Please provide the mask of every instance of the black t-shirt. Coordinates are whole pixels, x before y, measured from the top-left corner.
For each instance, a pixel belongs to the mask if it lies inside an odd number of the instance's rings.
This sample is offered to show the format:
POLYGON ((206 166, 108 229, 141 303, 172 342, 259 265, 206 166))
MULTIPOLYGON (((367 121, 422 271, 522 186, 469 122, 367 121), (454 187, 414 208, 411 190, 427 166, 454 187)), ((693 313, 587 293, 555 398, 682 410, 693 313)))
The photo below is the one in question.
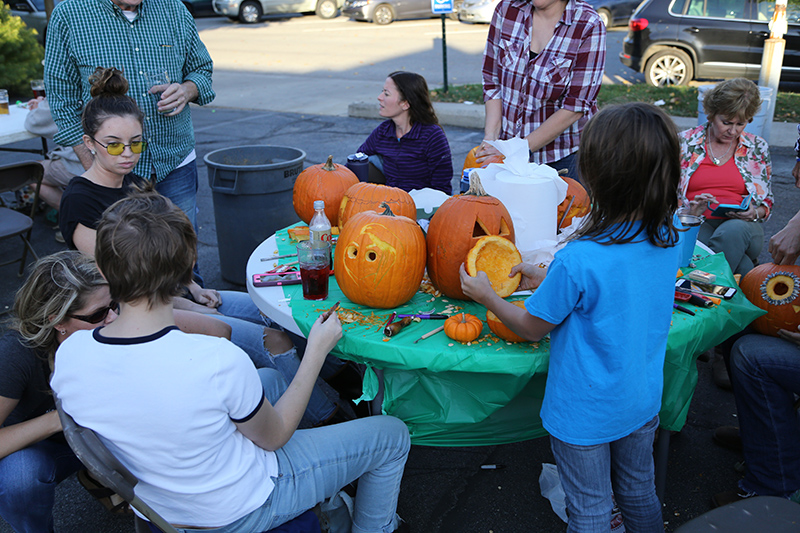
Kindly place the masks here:
POLYGON ((50 372, 47 357, 42 353, 23 345, 20 335, 13 330, 0 337, 0 396, 20 401, 2 424, 8 426, 26 421, 44 414, 55 407, 53 396, 49 384, 49 376, 50 372))
POLYGON ((72 249, 77 249, 72 239, 76 226, 80 224, 91 229, 96 229, 105 209, 117 201, 127 196, 132 184, 140 182, 141 178, 129 173, 123 180, 122 187, 118 189, 98 185, 81 176, 72 177, 62 196, 59 212, 59 227, 67 245, 72 249))

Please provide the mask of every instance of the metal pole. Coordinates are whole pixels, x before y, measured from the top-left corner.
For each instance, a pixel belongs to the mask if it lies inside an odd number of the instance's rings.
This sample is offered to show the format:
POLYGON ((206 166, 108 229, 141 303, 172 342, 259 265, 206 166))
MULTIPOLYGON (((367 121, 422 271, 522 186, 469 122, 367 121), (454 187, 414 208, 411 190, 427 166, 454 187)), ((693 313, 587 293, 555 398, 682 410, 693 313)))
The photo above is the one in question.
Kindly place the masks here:
POLYGON ((786 18, 786 0, 777 0, 772 20, 769 26, 771 31, 770 38, 765 40, 759 79, 759 86, 772 88, 772 96, 767 105, 764 129, 761 134, 765 140, 769 142, 780 78, 785 47, 783 36, 788 30, 786 18))
POLYGON ((443 68, 443 73, 444 83, 443 92, 448 92, 448 83, 447 60, 446 35, 446 17, 444 13, 441 14, 442 30, 442 46, 443 68))

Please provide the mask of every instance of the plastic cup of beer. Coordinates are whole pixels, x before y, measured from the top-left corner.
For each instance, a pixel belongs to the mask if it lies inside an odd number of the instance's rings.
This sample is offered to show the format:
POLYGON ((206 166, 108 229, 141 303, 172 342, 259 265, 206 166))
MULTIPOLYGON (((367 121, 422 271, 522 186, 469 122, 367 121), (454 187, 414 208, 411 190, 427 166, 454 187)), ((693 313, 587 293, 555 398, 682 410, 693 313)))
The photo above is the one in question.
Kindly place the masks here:
POLYGON ((31 87, 34 97, 34 98, 45 97, 45 89, 44 80, 40 79, 35 79, 31 81, 31 87))
POLYGON ((0 89, 0 115, 9 115, 9 106, 8 91, 4 89, 0 89))
MULTIPOLYGON (((157 107, 163 92, 171 82, 168 74, 166 70, 157 71, 145 74, 148 90, 154 97, 156 105, 157 107), (158 87, 158 90, 154 92, 152 91, 153 87, 158 87)), ((166 114, 175 110, 171 110, 159 111, 159 113, 166 114)))
POLYGON ((328 284, 330 272, 330 257, 331 247, 330 243, 316 243, 312 246, 311 241, 304 241, 297 244, 298 261, 302 285, 302 291, 304 299, 311 300, 325 300, 328 295, 328 284))

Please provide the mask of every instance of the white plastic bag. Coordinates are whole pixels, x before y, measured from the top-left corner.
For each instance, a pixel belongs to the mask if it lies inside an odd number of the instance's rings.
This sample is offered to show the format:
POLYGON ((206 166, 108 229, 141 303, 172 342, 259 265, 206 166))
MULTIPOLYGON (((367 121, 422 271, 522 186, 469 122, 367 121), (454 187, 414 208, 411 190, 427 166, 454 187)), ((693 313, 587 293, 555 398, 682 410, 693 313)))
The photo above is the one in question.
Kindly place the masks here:
POLYGON ((550 501, 551 506, 554 512, 566 523, 567 519, 565 498, 565 494, 560 481, 556 464, 542 463, 542 472, 539 479, 541 494, 550 501))

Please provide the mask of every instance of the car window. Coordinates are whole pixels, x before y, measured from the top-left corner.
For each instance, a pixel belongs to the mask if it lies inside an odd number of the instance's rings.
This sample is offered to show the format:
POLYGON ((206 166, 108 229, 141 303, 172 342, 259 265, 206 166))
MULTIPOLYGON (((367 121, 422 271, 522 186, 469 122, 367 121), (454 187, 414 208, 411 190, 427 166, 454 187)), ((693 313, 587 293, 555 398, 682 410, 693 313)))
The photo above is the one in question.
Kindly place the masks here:
POLYGON ((746 0, 688 0, 688 3, 685 14, 694 17, 706 17, 732 19, 746 19, 746 0))
MULTIPOLYGON (((772 20, 775 6, 775 0, 757 0, 756 5, 757 14, 754 18, 760 21, 768 22, 772 20)), ((792 23, 800 23, 800 0, 788 0, 788 3, 786 12, 787 22, 792 23)))

